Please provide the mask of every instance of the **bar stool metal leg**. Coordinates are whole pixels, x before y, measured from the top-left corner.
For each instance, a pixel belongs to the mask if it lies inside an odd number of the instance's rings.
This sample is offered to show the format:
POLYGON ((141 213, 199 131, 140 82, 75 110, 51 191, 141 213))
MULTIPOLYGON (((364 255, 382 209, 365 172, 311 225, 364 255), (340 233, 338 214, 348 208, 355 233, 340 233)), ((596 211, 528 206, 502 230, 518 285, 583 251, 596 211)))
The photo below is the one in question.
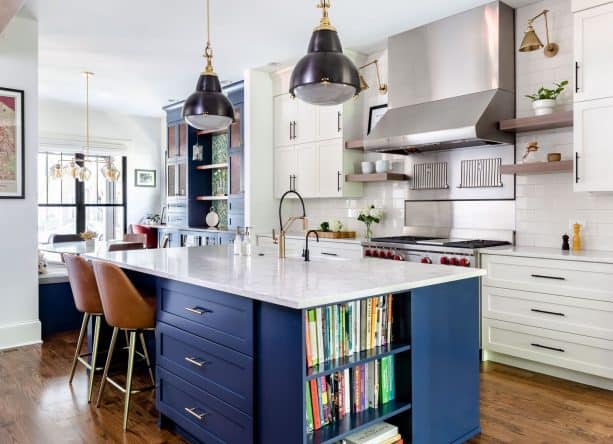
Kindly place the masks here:
POLYGON ((129 411, 130 399, 132 392, 132 380, 134 365, 136 342, 137 338, 136 337, 137 334, 136 331, 130 331, 130 335, 128 365, 126 381, 125 392, 124 412, 123 421, 123 430, 127 431, 128 415, 129 411))
POLYGON ((78 360, 80 356, 80 352, 87 329, 88 321, 89 323, 90 313, 83 313, 83 319, 81 329, 79 335, 75 352, 72 364, 69 380, 69 384, 72 383, 78 360))
POLYGON ((98 350, 101 321, 102 316, 98 315, 95 315, 94 337, 93 338, 92 353, 90 363, 89 375, 88 396, 88 403, 91 403, 92 393, 93 389, 94 377, 96 370, 96 361, 98 350))
POLYGON ((143 334, 142 330, 139 334, 141 345, 143 350, 144 358, 145 359, 151 381, 154 386, 155 384, 155 379, 152 368, 146 343, 144 336, 144 332, 143 334))
POLYGON ((105 386, 107 381, 108 373, 112 359, 115 346, 119 329, 120 328, 115 327, 112 334, 111 341, 109 347, 108 354, 102 378, 98 396, 96 404, 96 407, 100 407, 102 397, 105 386))

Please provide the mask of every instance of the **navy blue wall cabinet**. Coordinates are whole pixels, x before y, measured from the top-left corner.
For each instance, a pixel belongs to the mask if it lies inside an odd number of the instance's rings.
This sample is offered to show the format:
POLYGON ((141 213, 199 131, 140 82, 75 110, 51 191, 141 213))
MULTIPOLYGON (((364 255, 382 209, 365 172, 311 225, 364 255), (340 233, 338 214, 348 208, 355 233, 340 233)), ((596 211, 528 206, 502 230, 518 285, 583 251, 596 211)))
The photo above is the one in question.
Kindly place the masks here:
POLYGON ((394 295, 394 328, 392 344, 308 368, 305 351, 305 311, 280 306, 170 280, 157 278, 158 301, 156 341, 157 406, 161 414, 161 424, 179 431, 192 440, 208 443, 315 444, 334 443, 354 432, 381 421, 387 421, 398 426, 406 442, 421 444, 462 442, 479 433, 479 383, 478 278, 417 289, 394 295), (309 379, 394 354, 396 394, 395 400, 359 413, 353 413, 314 432, 307 432, 305 387, 309 379))

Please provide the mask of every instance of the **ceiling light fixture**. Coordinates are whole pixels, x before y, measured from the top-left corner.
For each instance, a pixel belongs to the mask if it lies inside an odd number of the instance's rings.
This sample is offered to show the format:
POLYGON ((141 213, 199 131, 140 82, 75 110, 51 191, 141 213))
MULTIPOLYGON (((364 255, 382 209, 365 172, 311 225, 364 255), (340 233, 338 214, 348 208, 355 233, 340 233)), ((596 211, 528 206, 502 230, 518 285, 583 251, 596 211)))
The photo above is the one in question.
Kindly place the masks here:
POLYGON ((91 176, 91 171, 87 168, 86 164, 86 160, 89 153, 90 140, 89 137, 89 121, 90 123, 89 114, 89 79, 95 73, 85 71, 81 74, 83 74, 86 80, 86 95, 85 99, 86 111, 85 115, 86 119, 86 136, 85 140, 83 164, 79 169, 76 177, 79 181, 83 182, 89 180, 91 176))
POLYGON ((545 10, 528 20, 528 26, 519 48, 519 52, 529 52, 537 50, 544 47, 544 54, 548 57, 553 57, 559 52, 559 45, 550 41, 547 14, 551 11, 547 10, 545 10), (546 37, 547 45, 544 46, 533 28, 533 22, 543 15, 545 20, 546 37))
POLYGON ((206 4, 207 30, 207 41, 205 51, 205 56, 207 60, 206 66, 199 78, 196 87, 196 91, 189 96, 186 100, 183 107, 182 114, 187 123, 191 126, 198 129, 212 132, 227 129, 230 124, 234 121, 234 110, 228 98, 223 94, 218 76, 214 71, 212 64, 213 52, 211 44, 210 31, 210 0, 207 0, 206 4))
MULTIPOLYGON (((374 60, 360 67, 359 69, 362 70, 369 66, 374 65, 376 69, 377 82, 378 86, 378 91, 381 95, 386 94, 388 89, 387 84, 381 82, 380 74, 379 69, 378 59, 374 60)), ((360 88, 362 91, 367 89, 370 87, 361 73, 360 75, 360 88)))
POLYGON ((323 11, 320 23, 313 32, 308 48, 308 53, 297 64, 292 73, 290 81, 290 94, 308 103, 316 105, 337 105, 345 102, 360 93, 360 78, 358 69, 352 61, 343 53, 340 39, 336 30, 331 24, 328 15, 328 10, 331 6, 330 0, 320 0, 318 7, 323 11))
POLYGON ((62 166, 59 160, 49 168, 49 176, 53 179, 60 179, 63 177, 63 173, 62 166))

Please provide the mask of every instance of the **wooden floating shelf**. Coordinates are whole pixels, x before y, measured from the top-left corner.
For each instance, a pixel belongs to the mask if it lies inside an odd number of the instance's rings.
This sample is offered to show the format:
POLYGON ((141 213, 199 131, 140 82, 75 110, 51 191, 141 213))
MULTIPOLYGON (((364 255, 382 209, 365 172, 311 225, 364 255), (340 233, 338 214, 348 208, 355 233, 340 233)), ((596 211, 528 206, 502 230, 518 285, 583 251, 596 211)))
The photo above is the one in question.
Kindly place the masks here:
POLYGON ((218 164, 200 165, 195 167, 196 170, 202 170, 221 169, 228 168, 230 164, 226 163, 220 163, 218 164))
POLYGON ((573 125, 573 111, 563 111, 541 116, 535 116, 505 120, 504 120, 499 123, 500 130, 508 132, 519 133, 533 131, 572 127, 573 125))
POLYGON ((350 174, 346 175, 346 182, 373 182, 396 181, 407 181, 411 179, 408 175, 400 173, 376 173, 372 174, 350 174))
POLYGON ((535 174, 543 174, 552 173, 569 172, 573 171, 573 160, 562 160, 564 161, 548 162, 539 162, 522 164, 504 165, 501 166, 501 173, 505 174, 530 175, 535 174))
POLYGON ((216 201, 227 200, 228 198, 228 196, 197 196, 196 195, 195 200, 200 201, 216 201))
POLYGON ((345 149, 350 150, 358 150, 363 151, 364 149, 364 144, 363 140, 359 139, 361 140, 356 140, 346 141, 345 144, 345 149))

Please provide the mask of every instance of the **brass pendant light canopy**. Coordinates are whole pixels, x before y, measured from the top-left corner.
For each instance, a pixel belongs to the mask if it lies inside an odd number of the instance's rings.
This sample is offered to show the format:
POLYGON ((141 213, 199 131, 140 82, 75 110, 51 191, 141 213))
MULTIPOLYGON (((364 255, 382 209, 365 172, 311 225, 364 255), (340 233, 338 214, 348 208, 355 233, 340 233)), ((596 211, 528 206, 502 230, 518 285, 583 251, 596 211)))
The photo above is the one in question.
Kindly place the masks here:
POLYGON ((530 52, 544 48, 544 54, 548 57, 554 57, 559 51, 558 43, 550 42, 549 33, 548 20, 547 15, 550 10, 544 10, 529 20, 527 28, 519 48, 519 52, 530 52), (547 44, 544 46, 533 27, 533 22, 542 15, 545 20, 546 38, 547 44))
POLYGON ((308 48, 308 53, 296 65, 292 73, 290 81, 290 95, 311 104, 329 106, 341 104, 358 95, 361 90, 360 76, 357 67, 343 52, 339 36, 335 28, 331 25, 328 15, 328 10, 330 6, 330 0, 320 0, 318 7, 322 9, 323 13, 320 23, 313 32, 308 48))
POLYGON ((210 36, 210 0, 207 0, 207 40, 205 54, 207 61, 206 67, 199 77, 196 87, 196 91, 187 98, 183 106, 182 115, 188 124, 193 127, 201 130, 214 132, 227 129, 234 120, 234 110, 228 98, 223 94, 220 81, 212 66, 213 53, 210 36))

